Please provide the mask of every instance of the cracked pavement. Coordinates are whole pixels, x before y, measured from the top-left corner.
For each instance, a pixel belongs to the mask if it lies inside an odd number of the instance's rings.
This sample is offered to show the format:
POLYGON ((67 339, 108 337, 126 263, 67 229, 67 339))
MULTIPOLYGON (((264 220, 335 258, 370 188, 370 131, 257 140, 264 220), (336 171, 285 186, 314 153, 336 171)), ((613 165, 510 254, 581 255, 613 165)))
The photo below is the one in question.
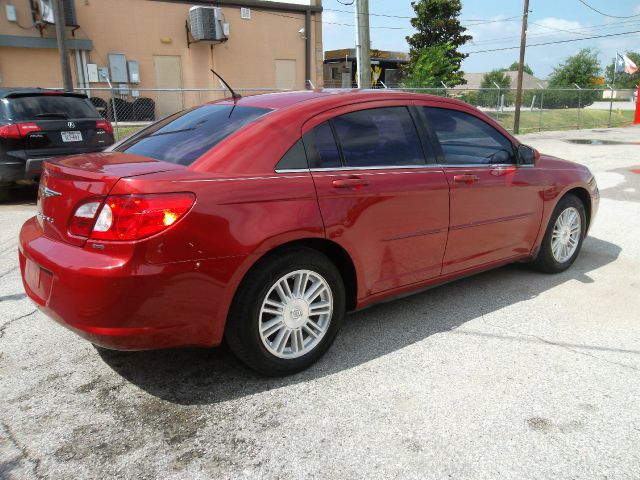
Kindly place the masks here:
POLYGON ((628 144, 598 146, 569 144, 566 139, 605 139, 631 143, 639 138, 639 128, 527 134, 521 140, 549 153, 586 164, 596 173, 602 196, 599 215, 574 267, 559 275, 542 275, 519 265, 508 266, 350 315, 330 352, 310 370, 284 379, 263 379, 242 366, 224 348, 211 351, 192 349, 139 353, 101 351, 43 316, 24 295, 17 266, 17 234, 23 221, 34 214, 33 190, 20 191, 12 203, 0 205, 0 479, 124 478, 139 479, 280 478, 297 479, 366 478, 549 479, 638 478, 640 470, 640 178, 640 146, 628 144))

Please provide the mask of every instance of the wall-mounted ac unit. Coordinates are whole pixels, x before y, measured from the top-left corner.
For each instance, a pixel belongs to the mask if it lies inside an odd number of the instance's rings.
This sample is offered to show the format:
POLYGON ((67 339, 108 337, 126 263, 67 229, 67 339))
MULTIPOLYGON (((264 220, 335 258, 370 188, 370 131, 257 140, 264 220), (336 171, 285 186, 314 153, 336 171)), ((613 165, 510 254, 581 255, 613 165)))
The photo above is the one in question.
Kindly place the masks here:
MULTIPOLYGON (((63 13, 66 26, 78 26, 75 8, 74 0, 63 0, 63 13)), ((43 22, 53 24, 55 23, 53 12, 53 0, 39 0, 40 17, 43 22)))
POLYGON ((194 6, 189 9, 190 25, 191 23, 190 31, 195 41, 199 41, 218 42, 227 40, 228 36, 228 24, 225 24, 222 9, 218 7, 210 7, 194 6))

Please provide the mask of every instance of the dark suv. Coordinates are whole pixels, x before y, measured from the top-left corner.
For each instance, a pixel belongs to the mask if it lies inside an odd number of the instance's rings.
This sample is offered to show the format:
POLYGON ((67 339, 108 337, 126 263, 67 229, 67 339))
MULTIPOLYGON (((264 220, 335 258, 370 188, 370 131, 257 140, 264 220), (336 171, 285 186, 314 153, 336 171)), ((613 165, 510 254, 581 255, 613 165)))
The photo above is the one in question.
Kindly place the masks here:
POLYGON ((7 191, 7 187, 14 181, 36 179, 40 176, 43 161, 55 156, 94 152, 101 150, 114 143, 112 124, 101 116, 85 95, 81 94, 39 89, 0 89, 0 199, 7 191))

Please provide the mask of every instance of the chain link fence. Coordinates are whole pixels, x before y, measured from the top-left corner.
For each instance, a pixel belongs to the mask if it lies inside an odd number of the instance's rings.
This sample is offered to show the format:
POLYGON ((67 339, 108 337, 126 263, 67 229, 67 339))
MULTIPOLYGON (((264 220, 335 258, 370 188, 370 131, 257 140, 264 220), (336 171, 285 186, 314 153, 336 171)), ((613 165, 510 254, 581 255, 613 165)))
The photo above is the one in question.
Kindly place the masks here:
MULTIPOLYGON (((635 92, 630 90, 563 88, 539 88, 535 89, 523 89, 520 123, 520 133, 550 130, 561 130, 623 126, 633 123, 635 104, 635 92)), ((122 138, 155 121, 178 111, 230 96, 230 92, 224 89, 146 89, 91 88, 75 90, 87 95, 102 116, 113 124, 116 138, 122 138)), ((515 89, 498 88, 430 87, 380 84, 380 88, 428 94, 458 99, 475 106, 502 124, 507 130, 512 131, 515 111, 515 89)), ((237 89, 238 93, 246 96, 285 90, 266 88, 237 89)))
MULTIPOLYGON (((157 120, 182 110, 187 109, 209 102, 222 99, 231 95, 228 89, 120 89, 115 87, 112 89, 108 88, 74 89, 75 92, 86 94, 101 116, 112 123, 116 139, 122 138, 157 120)), ((274 88, 253 88, 249 89, 237 89, 236 91, 244 96, 281 91, 274 88)))
MULTIPOLYGON (((523 89, 520 119, 520 133, 525 133, 550 130, 564 130, 623 126, 633 123, 637 95, 631 90, 618 90, 609 88, 587 89, 575 88, 547 88, 523 89)), ((509 88, 466 88, 462 87, 450 88, 444 86, 433 88, 398 86, 387 86, 387 88, 454 98, 475 106, 499 122, 509 131, 513 131, 516 90, 509 88)))

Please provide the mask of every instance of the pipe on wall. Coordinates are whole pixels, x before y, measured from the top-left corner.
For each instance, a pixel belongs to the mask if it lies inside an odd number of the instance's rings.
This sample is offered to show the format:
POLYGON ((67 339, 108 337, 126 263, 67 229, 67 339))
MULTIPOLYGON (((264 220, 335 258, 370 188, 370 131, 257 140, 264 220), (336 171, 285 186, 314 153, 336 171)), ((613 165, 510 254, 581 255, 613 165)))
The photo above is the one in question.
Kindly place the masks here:
POLYGON ((312 89, 311 76, 311 13, 308 9, 305 12, 305 88, 312 89))

